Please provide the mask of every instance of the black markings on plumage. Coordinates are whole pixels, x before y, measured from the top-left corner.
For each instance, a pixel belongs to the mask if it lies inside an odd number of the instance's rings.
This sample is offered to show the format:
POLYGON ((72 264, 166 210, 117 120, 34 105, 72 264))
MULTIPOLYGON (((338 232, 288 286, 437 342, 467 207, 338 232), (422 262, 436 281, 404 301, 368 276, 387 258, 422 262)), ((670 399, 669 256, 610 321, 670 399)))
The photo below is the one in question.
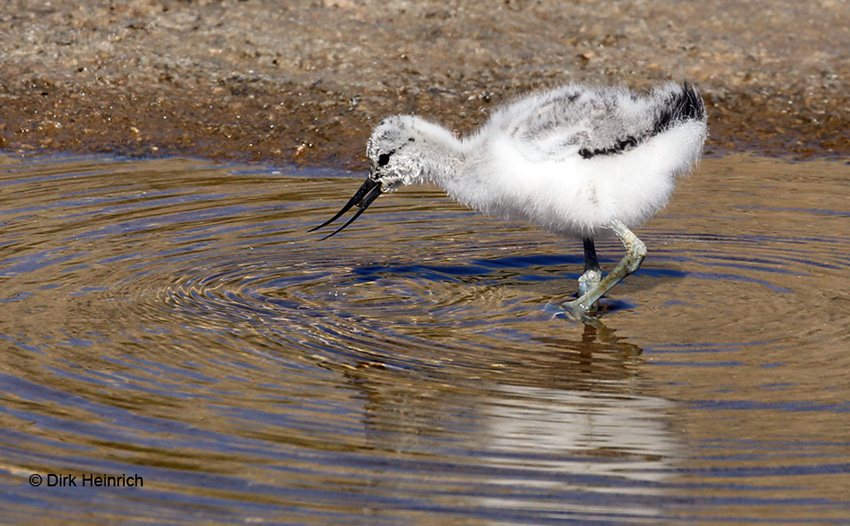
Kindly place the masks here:
MULTIPOLYGON (((663 132, 679 124, 692 120, 702 121, 706 119, 706 112, 703 100, 693 86, 689 82, 684 82, 680 89, 670 92, 666 98, 657 102, 659 110, 650 128, 644 130, 637 134, 628 135, 623 139, 619 139, 613 144, 609 146, 592 148, 586 147, 580 149, 578 153, 583 159, 588 159, 598 156, 615 155, 632 149, 650 138, 663 132)), ((632 101, 637 99, 632 93, 632 101)))
POLYGON ((408 143, 415 143, 415 137, 411 137, 407 139, 407 143, 401 145, 398 149, 394 149, 388 152, 379 154, 377 161, 377 167, 383 167, 389 164, 392 155, 402 148, 408 143))
POLYGON ((580 149, 578 153, 582 158, 587 159, 601 155, 611 155, 623 152, 637 146, 640 141, 636 138, 629 135, 626 139, 620 140, 611 147, 591 150, 587 148, 580 149))
POLYGON ((682 90, 679 92, 672 93, 669 99, 656 119, 651 135, 655 135, 664 131, 677 124, 685 122, 689 120, 705 120, 706 116, 706 112, 703 100, 693 86, 689 82, 682 83, 682 90))

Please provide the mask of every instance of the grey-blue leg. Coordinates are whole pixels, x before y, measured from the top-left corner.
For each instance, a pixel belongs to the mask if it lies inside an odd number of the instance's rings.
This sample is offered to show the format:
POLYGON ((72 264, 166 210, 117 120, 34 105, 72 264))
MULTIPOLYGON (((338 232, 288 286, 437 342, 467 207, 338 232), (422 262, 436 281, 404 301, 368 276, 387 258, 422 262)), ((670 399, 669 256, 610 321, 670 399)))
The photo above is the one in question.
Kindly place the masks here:
POLYGON ((600 267, 598 261, 593 240, 589 238, 583 239, 585 263, 585 268, 584 272, 577 282, 579 282, 578 295, 581 296, 599 284, 602 277, 602 272, 600 267))
MULTIPOLYGON (((592 285, 582 294, 581 289, 582 285, 580 277, 580 296, 575 300, 564 302, 560 305, 570 314, 579 317, 591 311, 600 297, 606 293, 621 280, 638 269, 646 255, 646 248, 644 243, 619 220, 613 220, 608 224, 624 245, 627 253, 610 273, 599 281, 592 285)), ((586 275, 588 263, 586 259, 586 275)), ((587 243, 585 249, 587 257, 587 243)))

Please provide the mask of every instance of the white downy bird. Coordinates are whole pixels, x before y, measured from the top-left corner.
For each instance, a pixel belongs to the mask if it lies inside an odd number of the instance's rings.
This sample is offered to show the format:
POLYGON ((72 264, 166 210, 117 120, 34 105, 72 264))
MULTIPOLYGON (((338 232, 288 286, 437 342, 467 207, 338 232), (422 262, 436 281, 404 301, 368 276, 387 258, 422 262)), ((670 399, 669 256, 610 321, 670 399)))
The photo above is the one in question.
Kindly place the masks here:
POLYGON ((701 96, 691 84, 668 82, 656 86, 647 93, 636 93, 624 87, 595 87, 573 84, 528 96, 496 111, 476 133, 460 139, 446 129, 415 116, 391 115, 374 128, 366 149, 372 166, 366 182, 337 214, 311 232, 332 223, 355 205, 359 208, 353 216, 326 239, 348 226, 381 194, 407 185, 429 183, 442 187, 452 199, 483 213, 530 221, 556 234, 583 240, 586 268, 579 279, 578 298, 560 304, 571 316, 582 317, 595 310, 598 299, 626 276, 638 270, 647 252, 644 243, 630 230, 664 207, 670 198, 677 176, 687 173, 699 160, 707 133, 707 113, 701 96), (617 235, 628 252, 616 267, 603 279, 593 240, 607 230, 617 235))

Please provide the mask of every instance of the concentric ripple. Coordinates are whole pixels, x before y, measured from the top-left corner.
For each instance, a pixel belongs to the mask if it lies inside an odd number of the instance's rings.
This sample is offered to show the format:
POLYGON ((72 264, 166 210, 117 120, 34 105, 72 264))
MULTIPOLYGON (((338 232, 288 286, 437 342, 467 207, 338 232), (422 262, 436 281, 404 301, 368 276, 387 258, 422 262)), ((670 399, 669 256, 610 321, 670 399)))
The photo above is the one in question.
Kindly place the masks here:
MULTIPOLYGON (((695 524, 716 518, 838 523, 849 514, 850 443, 842 423, 848 411, 850 297, 845 165, 794 164, 741 157, 705 161, 701 173, 683 182, 670 208, 637 232, 650 248, 644 268, 611 291, 598 324, 570 322, 550 307, 572 293, 583 263, 579 246, 523 225, 475 215, 430 189, 411 189, 382 198, 348 230, 324 242, 306 230, 328 218, 359 184, 360 175, 314 170, 274 170, 179 159, 133 160, 99 157, 0 157, 0 467, 1 500, 10 522, 31 523, 36 518, 75 524, 102 515, 117 523, 436 524, 695 524), (140 475, 143 488, 90 488, 28 483, 30 475, 140 475)), ((603 267, 613 266, 623 249, 610 239, 599 243, 603 267)))

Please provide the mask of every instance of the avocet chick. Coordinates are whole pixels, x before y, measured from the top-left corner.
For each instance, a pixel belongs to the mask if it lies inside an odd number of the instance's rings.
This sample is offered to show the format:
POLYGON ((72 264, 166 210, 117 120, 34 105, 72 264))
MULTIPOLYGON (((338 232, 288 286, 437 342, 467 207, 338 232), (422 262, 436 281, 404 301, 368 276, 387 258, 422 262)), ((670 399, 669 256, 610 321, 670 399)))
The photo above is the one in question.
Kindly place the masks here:
POLYGON ((638 270, 647 252, 644 243, 630 230, 667 205, 677 176, 687 173, 699 160, 707 133, 707 115, 702 98, 692 84, 667 82, 654 87, 647 93, 636 93, 624 87, 596 87, 574 84, 528 96, 496 111, 477 133, 460 139, 446 129, 415 116, 398 115, 385 118, 373 131, 366 148, 371 167, 367 180, 338 213, 313 231, 332 223, 355 205, 359 208, 353 216, 327 238, 351 224, 380 195, 410 184, 431 183, 443 188, 452 199, 484 213, 532 222, 556 234, 583 240, 585 267, 579 281, 577 299, 565 301, 560 305, 577 318, 595 310, 598 299, 626 276, 638 270), (626 255, 604 279, 597 258, 593 239, 612 231, 625 246, 626 255))

